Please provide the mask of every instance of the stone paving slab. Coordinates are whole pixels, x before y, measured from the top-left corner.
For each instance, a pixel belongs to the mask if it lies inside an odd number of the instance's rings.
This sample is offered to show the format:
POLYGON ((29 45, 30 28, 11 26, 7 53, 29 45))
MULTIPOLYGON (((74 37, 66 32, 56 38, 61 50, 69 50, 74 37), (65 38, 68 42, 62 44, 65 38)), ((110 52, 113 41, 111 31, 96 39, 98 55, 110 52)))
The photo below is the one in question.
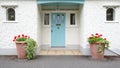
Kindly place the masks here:
POLYGON ((78 50, 41 50, 40 53, 40 55, 82 55, 82 53, 78 50))

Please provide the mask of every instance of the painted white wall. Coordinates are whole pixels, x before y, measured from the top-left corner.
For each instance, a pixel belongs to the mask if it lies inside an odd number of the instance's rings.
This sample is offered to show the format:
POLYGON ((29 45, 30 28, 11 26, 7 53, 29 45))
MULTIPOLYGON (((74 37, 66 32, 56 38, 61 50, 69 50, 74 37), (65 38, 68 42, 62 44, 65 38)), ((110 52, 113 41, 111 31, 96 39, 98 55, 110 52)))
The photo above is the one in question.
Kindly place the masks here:
POLYGON ((6 55, 12 54, 12 55, 16 54, 16 48, 14 42, 12 41, 14 36, 20 34, 25 34, 30 36, 37 41, 37 23, 38 25, 37 20, 38 19, 37 12, 37 7, 36 0, 0 0, 0 16, 1 14, 0 19, 0 42, 1 40, 0 45, 0 54, 8 54, 6 55), (16 10, 15 8, 16 12, 16 22, 6 22, 6 11, 4 7, 1 7, 4 5, 17 5, 16 10))
POLYGON ((37 51, 38 55, 41 49, 41 43, 42 37, 41 39, 42 35, 42 32, 41 34, 42 30, 42 24, 41 17, 41 13, 38 12, 41 12, 41 6, 38 6, 37 4, 37 17, 38 15, 37 21, 38 19, 37 26, 37 39, 38 49, 37 51))
POLYGON ((83 7, 82 14, 80 18, 82 17, 81 23, 82 22, 81 24, 80 22, 81 29, 80 27, 81 31, 80 31, 82 35, 80 38, 81 39, 80 42, 81 40, 80 44, 81 46, 84 54, 89 54, 89 50, 86 50, 90 47, 88 45, 87 38, 93 33, 99 33, 103 34, 103 36, 107 38, 110 42, 110 49, 117 50, 115 51, 120 53, 120 51, 118 51, 120 48, 120 44, 119 42, 120 38, 119 34, 120 36, 120 30, 119 32, 120 26, 120 7, 118 7, 115 9, 115 21, 113 22, 106 22, 106 8, 102 6, 107 5, 114 6, 118 5, 120 6, 120 1, 118 0, 100 0, 102 1, 96 0, 85 0, 83 7))
MULTIPOLYGON (((16 48, 14 42, 12 42, 14 36, 23 33, 29 35, 33 38, 38 42, 38 45, 50 45, 50 27, 45 27, 41 24, 43 23, 42 15, 40 8, 38 11, 36 0, 3 0, 5 1, 0 0, 0 55, 15 55, 16 53, 16 48), (6 22, 6 12, 4 7, 1 6, 4 5, 16 5, 19 7, 16 7, 16 22, 6 22)), ((110 44, 110 49, 111 49, 119 53, 120 53, 120 46, 119 42, 120 38, 120 30, 119 32, 120 26, 119 28, 120 24, 120 7, 118 7, 115 10, 115 15, 116 19, 115 22, 106 22, 106 8, 102 6, 107 5, 118 5, 120 6, 120 1, 118 0, 101 0, 103 1, 95 0, 85 0, 84 5, 80 7, 79 13, 76 13, 81 16, 79 17, 78 15, 78 22, 77 20, 78 26, 73 27, 68 25, 69 21, 69 16, 68 18, 69 13, 74 12, 72 11, 67 11, 67 21, 65 22, 67 23, 66 30, 66 45, 79 45, 80 43, 81 48, 81 52, 82 50, 83 54, 88 55, 90 54, 87 39, 91 33, 100 33, 104 35, 111 43, 110 44), (118 23, 115 23, 116 22, 118 23)), ((59 11, 62 12, 66 12, 66 11, 59 11)), ((107 51, 106 53, 108 54, 107 51)))

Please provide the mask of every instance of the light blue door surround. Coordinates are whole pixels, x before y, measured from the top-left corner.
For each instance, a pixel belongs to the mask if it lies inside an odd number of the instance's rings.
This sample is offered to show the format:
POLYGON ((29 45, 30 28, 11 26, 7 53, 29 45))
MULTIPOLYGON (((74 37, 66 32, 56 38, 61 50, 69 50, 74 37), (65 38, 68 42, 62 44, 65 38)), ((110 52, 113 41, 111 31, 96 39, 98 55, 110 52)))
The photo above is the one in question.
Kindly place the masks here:
POLYGON ((41 4, 54 3, 72 3, 75 4, 73 3, 78 4, 83 4, 84 2, 84 0, 37 0, 37 3, 40 4, 41 4))
POLYGON ((65 47, 65 19, 66 21, 65 17, 65 13, 52 13, 51 16, 51 47, 65 47))

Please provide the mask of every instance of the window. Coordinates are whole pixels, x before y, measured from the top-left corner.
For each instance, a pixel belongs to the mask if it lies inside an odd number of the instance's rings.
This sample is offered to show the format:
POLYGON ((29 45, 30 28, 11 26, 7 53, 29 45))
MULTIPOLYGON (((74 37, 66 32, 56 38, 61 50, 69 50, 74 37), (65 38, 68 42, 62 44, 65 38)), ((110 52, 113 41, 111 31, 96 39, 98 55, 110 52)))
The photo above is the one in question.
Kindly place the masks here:
POLYGON ((44 25, 49 25, 49 13, 45 13, 47 14, 44 14, 44 25))
POLYGON ((106 12, 106 20, 109 21, 113 21, 114 19, 114 17, 115 13, 113 8, 108 8, 106 12))
POLYGON ((76 14, 72 13, 70 15, 70 25, 75 25, 75 15, 76 14))
POLYGON ((7 11, 7 20, 10 21, 15 21, 15 10, 12 8, 8 8, 7 11))

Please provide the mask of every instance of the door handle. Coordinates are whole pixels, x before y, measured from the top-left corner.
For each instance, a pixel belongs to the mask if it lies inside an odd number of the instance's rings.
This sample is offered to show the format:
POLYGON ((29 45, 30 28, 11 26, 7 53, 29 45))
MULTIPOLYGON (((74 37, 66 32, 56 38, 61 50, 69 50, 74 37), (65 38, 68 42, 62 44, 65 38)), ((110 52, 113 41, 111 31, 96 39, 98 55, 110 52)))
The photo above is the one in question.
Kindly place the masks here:
POLYGON ((50 31, 53 32, 53 30, 50 31))

